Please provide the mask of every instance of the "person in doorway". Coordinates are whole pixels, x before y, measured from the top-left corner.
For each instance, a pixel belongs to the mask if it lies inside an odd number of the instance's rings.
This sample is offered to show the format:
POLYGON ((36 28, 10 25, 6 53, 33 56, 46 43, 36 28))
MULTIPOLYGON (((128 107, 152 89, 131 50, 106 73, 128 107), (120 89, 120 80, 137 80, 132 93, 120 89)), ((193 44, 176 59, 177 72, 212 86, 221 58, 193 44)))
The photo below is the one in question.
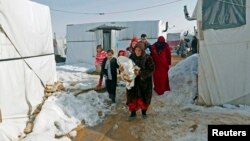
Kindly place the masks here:
POLYGON ((105 79, 105 85, 107 92, 108 90, 109 97, 112 101, 114 104, 116 101, 116 95, 117 77, 117 70, 119 67, 117 63, 117 59, 113 57, 114 53, 113 50, 108 50, 107 53, 107 57, 104 59, 101 67, 101 71, 98 86, 97 84, 97 89, 100 89, 102 86, 103 76, 105 79))
POLYGON ((144 43, 145 49, 144 49, 146 53, 146 54, 150 54, 151 52, 151 45, 148 41, 147 39, 147 35, 145 34, 141 34, 141 39, 142 40, 138 41, 144 43))
POLYGON ((157 41, 151 47, 151 55, 153 59, 155 66, 155 70, 153 74, 154 89, 157 94, 160 95, 164 94, 165 91, 170 91, 169 80, 168 73, 171 63, 171 53, 169 45, 165 42, 165 38, 163 36, 159 36, 157 41))
POLYGON ((95 62, 96 72, 100 73, 101 69, 101 66, 104 59, 107 55, 106 51, 102 49, 102 45, 97 45, 96 49, 96 53, 95 62))
POLYGON ((134 50, 134 46, 138 43, 138 39, 135 37, 134 37, 131 39, 130 46, 126 48, 126 50, 128 54, 129 57, 133 52, 134 50))
POLYGON ((151 102, 152 94, 152 86, 153 88, 152 79, 152 74, 154 70, 154 64, 152 59, 150 55, 146 54, 144 50, 145 47, 143 43, 137 43, 134 48, 134 53, 130 55, 130 59, 134 62, 136 66, 134 72, 136 76, 135 80, 134 85, 130 90, 126 89, 127 98, 127 102, 126 103, 131 113, 129 117, 128 116, 128 120, 134 120, 136 117, 136 111, 141 110, 142 116, 143 119, 147 118, 147 114, 146 113, 149 106, 151 102))

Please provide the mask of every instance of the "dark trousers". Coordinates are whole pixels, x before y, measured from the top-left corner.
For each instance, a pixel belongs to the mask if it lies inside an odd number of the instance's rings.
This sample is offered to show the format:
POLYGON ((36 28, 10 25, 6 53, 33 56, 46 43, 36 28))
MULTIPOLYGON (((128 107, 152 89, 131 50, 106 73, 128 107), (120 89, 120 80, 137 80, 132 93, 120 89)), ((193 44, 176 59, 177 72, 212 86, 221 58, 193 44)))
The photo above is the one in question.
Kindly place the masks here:
POLYGON ((111 102, 115 102, 116 94, 116 86, 117 84, 115 80, 106 80, 106 88, 109 94, 109 98, 113 101, 111 102))

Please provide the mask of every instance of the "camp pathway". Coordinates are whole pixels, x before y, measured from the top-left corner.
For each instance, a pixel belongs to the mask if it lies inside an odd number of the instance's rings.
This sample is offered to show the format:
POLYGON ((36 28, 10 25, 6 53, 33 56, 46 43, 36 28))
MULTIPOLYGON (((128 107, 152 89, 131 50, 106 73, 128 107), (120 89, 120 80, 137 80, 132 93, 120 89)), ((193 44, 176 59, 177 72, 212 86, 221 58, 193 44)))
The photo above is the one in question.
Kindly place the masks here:
MULTIPOLYGON (((144 140, 140 138, 140 135, 134 135, 130 132, 129 128, 135 126, 136 124, 140 124, 140 126, 148 123, 145 122, 149 122, 147 118, 145 120, 141 118, 140 112, 137 112, 137 119, 133 121, 127 121, 127 118, 129 114, 128 109, 126 110, 124 109, 125 103, 125 97, 121 97, 115 106, 115 109, 113 109, 113 113, 115 110, 115 114, 112 114, 107 117, 104 121, 104 122, 95 127, 89 128, 85 128, 77 132, 77 137, 72 141, 116 141, 114 140, 123 141, 140 141, 144 140)), ((179 56, 172 56, 172 66, 176 65, 179 61, 185 59, 179 56)), ((126 94, 121 94, 124 95, 126 94)))
POLYGON ((118 140, 120 141, 124 140, 129 141, 140 141, 140 139, 136 139, 130 132, 129 127, 134 124, 136 124, 136 120, 131 122, 130 122, 126 120, 127 116, 128 113, 123 112, 119 107, 123 106, 121 105, 123 104, 120 104, 116 105, 117 109, 119 109, 115 115, 109 115, 106 120, 102 123, 95 127, 89 128, 85 128, 81 130, 77 133, 77 137, 72 141, 114 141, 118 140))
MULTIPOLYGON (((185 140, 192 139, 192 137, 197 139, 198 138, 203 141, 206 140, 207 134, 207 125, 212 124, 250 124, 250 115, 239 114, 232 112, 204 112, 203 110, 199 110, 188 108, 189 107, 183 108, 182 106, 167 102, 163 99, 153 93, 152 102, 148 111, 148 118, 143 120, 139 110, 137 113, 137 118, 133 121, 127 121, 127 118, 130 112, 124 107, 125 103, 125 97, 124 93, 120 93, 119 97, 117 101, 117 105, 113 106, 114 109, 112 109, 110 115, 108 115, 104 122, 94 127, 87 127, 77 132, 77 137, 72 141, 162 141, 185 140)), ((118 86, 118 91, 120 92, 124 91, 124 88, 118 86)))

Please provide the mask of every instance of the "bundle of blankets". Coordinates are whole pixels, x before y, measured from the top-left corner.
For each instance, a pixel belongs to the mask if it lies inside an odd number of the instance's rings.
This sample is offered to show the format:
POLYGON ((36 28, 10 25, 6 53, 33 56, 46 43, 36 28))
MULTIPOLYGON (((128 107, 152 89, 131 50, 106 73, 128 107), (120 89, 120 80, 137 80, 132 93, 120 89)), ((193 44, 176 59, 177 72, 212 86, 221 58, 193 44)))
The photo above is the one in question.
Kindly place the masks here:
POLYGON ((123 56, 119 56, 117 59, 117 61, 118 65, 123 67, 122 72, 121 70, 120 75, 122 79, 122 80, 126 82, 126 87, 127 89, 131 89, 134 85, 134 83, 136 76, 134 72, 138 70, 140 70, 140 68, 134 64, 132 60, 130 58, 123 56))

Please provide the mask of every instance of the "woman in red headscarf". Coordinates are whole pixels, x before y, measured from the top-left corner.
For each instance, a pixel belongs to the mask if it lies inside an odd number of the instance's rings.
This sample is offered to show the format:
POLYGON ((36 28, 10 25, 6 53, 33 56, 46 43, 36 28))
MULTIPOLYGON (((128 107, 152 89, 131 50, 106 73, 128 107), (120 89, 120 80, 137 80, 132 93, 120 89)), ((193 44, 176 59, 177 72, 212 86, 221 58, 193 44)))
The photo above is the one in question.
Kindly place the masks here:
POLYGON ((153 59, 155 65, 155 69, 153 75, 154 89, 158 95, 160 95, 164 94, 165 91, 170 91, 169 80, 168 74, 169 68, 171 64, 171 53, 169 45, 165 42, 165 38, 163 36, 159 36, 157 41, 151 47, 151 55, 153 59))
POLYGON ((128 56, 130 56, 133 52, 135 46, 138 42, 138 38, 134 37, 131 39, 130 46, 126 49, 128 52, 128 56))

